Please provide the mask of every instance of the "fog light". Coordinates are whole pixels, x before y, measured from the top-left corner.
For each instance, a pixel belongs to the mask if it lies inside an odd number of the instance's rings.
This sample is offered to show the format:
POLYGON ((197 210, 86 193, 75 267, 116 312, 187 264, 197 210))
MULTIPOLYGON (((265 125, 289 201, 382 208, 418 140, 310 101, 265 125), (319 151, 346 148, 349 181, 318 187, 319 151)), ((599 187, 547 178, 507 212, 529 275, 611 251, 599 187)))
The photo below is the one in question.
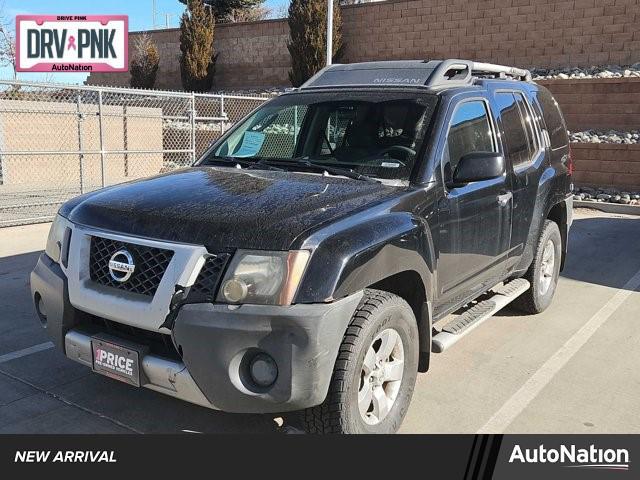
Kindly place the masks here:
POLYGON ((264 353, 259 353, 252 358, 249 371, 253 381, 260 387, 267 387, 271 385, 276 381, 278 373, 277 365, 272 357, 264 353))
POLYGON ((226 300, 233 302, 239 302, 245 299, 248 293, 248 286, 243 280, 234 278, 227 281, 223 286, 223 294, 226 300))

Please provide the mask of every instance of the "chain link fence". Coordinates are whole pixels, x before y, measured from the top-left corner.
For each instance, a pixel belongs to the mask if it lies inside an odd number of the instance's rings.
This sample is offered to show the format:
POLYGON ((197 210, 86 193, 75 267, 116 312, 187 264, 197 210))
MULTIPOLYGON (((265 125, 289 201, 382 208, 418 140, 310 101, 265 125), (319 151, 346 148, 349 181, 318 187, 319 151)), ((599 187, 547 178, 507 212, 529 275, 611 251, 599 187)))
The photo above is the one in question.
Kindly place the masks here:
POLYGON ((266 101, 269 97, 203 94, 104 87, 76 86, 44 83, 0 80, 0 227, 48 221, 52 219, 61 203, 75 196, 106 186, 190 166, 217 138, 236 122, 266 101))

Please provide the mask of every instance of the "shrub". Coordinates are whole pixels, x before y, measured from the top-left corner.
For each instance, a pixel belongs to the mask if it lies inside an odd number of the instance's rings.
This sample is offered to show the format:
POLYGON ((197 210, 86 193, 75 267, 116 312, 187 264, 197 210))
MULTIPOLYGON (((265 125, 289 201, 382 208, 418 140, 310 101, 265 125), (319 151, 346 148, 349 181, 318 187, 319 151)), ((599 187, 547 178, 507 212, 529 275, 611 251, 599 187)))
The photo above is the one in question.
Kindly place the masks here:
MULTIPOLYGON (((292 0, 288 11, 289 15, 288 20, 290 31, 290 38, 287 46, 290 53, 292 66, 288 76, 294 87, 298 87, 311 77, 326 65, 326 37, 327 15, 326 0, 292 0)), ((334 0, 333 37, 333 59, 336 60, 340 58, 343 48, 341 28, 342 22, 339 2, 334 0)))
POLYGON ((159 63, 159 56, 157 47, 151 37, 146 34, 144 34, 135 39, 133 58, 130 65, 130 86, 137 88, 153 88, 155 84, 159 63))
POLYGON ((203 92, 210 91, 213 84, 213 80, 215 64, 214 45, 213 47, 215 22, 211 10, 205 7, 202 0, 188 0, 188 7, 181 17, 180 26, 181 31, 180 40, 181 58, 180 56, 181 77, 183 88, 188 91, 196 91, 203 92))

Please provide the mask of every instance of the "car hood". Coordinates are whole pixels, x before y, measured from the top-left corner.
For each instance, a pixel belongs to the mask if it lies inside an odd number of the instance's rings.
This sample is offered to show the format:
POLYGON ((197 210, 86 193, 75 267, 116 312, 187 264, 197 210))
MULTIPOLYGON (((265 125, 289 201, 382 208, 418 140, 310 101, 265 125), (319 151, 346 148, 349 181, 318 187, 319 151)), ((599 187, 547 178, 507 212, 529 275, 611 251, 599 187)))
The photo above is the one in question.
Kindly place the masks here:
POLYGON ((259 170, 244 170, 222 167, 196 167, 129 183, 114 186, 84 195, 70 201, 61 208, 60 213, 74 223, 139 236, 179 242, 204 245, 211 250, 240 248, 283 250, 289 249, 294 239, 308 230, 385 199, 397 192, 398 188, 371 182, 312 174, 259 170))

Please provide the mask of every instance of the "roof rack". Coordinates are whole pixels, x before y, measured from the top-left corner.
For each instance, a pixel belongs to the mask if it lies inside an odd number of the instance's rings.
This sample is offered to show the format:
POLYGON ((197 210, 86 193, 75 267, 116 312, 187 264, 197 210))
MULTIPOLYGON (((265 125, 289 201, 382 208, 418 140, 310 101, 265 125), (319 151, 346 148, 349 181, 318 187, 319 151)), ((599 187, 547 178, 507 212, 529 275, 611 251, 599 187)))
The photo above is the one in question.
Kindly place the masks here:
POLYGON ((455 59, 446 60, 386 61, 349 64, 336 64, 325 67, 299 88, 304 89, 339 87, 408 86, 413 87, 424 87, 433 89, 472 85, 478 77, 522 80, 531 81, 531 73, 527 70, 513 67, 455 59))

